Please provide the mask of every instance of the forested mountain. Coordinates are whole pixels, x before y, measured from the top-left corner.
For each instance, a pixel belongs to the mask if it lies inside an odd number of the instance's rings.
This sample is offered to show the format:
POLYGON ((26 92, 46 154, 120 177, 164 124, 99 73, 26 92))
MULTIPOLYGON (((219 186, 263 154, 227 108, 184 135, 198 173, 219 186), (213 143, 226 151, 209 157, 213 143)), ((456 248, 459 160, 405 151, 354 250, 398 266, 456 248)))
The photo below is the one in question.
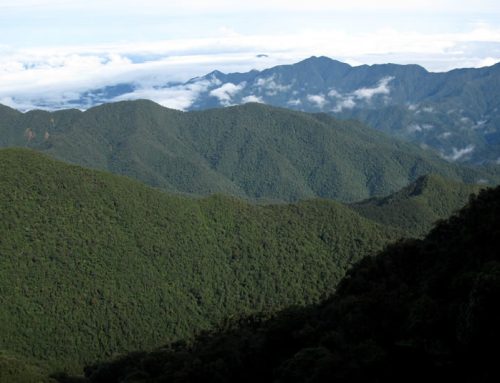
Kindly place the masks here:
MULTIPOLYGON (((145 94, 168 94, 173 100, 162 98, 167 105, 178 105, 177 97, 187 110, 196 110, 240 104, 252 101, 310 112, 320 112, 331 113, 339 117, 356 118, 377 129, 433 149, 447 160, 474 163, 497 163, 500 159, 500 64, 482 68, 457 69, 448 72, 432 73, 417 65, 400 65, 390 64, 353 66, 325 57, 312 57, 295 64, 277 66, 265 70, 225 74, 216 70, 204 76, 194 78, 186 83, 154 84, 145 94)), ((64 107, 86 108, 97 104, 141 97, 145 92, 138 84, 124 83, 85 92, 80 98, 69 101, 64 107)), ((41 108, 59 108, 62 106, 42 103, 41 108)))
POLYGON ((53 367, 74 368, 114 353, 156 346, 171 340, 186 338, 226 318, 261 311, 273 311, 291 305, 302 305, 315 302, 333 290, 349 266, 362 257, 382 248, 388 241, 399 236, 399 232, 363 218, 348 207, 332 201, 308 201, 290 205, 257 206, 224 196, 197 199, 168 195, 128 179, 64 164, 32 151, 9 149, 0 151, 0 297, 0 348, 21 356, 43 360, 53 367))
POLYGON ((349 205, 361 215, 382 224, 402 229, 414 236, 426 235, 436 221, 447 217, 459 207, 464 206, 470 195, 478 192, 484 186, 476 185, 468 185, 448 180, 434 174, 430 174, 422 177, 401 190, 386 197, 374 198, 349 205))
POLYGON ((148 349, 180 339, 188 340, 200 330, 208 329, 224 320, 260 312, 271 313, 288 306, 313 304, 335 290, 337 284, 351 265, 363 257, 374 253, 401 236, 413 234, 436 218, 444 218, 464 204, 471 187, 446 181, 438 177, 425 177, 416 181, 413 193, 402 192, 369 210, 370 200, 360 205, 362 209, 332 201, 314 200, 291 204, 257 205, 218 195, 207 198, 195 198, 170 195, 123 177, 65 164, 34 151, 23 149, 2 149, 0 153, 0 296, 0 360, 0 382, 41 381, 42 371, 69 370, 75 372, 84 364, 136 349, 148 349), (398 227, 401 204, 417 211, 413 215, 424 220, 413 226, 404 225, 398 227), (365 217, 377 219, 379 206, 392 212, 390 227, 365 217), (435 200, 450 209, 437 210, 437 215, 429 215, 425 200, 435 200), (445 202, 444 190, 462 190, 445 202), (418 203, 411 202, 419 195, 427 196, 418 203))
POLYGON ((440 223, 422 240, 407 240, 391 246, 375 257, 364 258, 344 278, 335 294, 320 304, 306 308, 290 309, 270 318, 254 317, 228 323, 217 331, 201 335, 194 342, 170 344, 151 353, 139 352, 88 367, 85 371, 89 383, 142 382, 288 382, 416 382, 442 380, 458 382, 495 382, 499 380, 498 355, 500 312, 498 305, 500 294, 500 188, 481 192, 466 208, 448 220, 440 223))
POLYGON ((405 186, 422 175, 433 173, 468 183, 497 183, 500 179, 498 167, 484 168, 469 168, 449 163, 430 152, 388 137, 355 121, 339 121, 325 114, 308 114, 254 103, 227 108, 187 113, 164 108, 150 101, 130 101, 99 106, 86 111, 66 110, 56 112, 32 111, 24 114, 5 107, 0 109, 0 146, 27 146, 73 163, 130 176, 151 185, 172 192, 205 195, 220 193, 252 199, 291 201, 307 198, 319 197, 348 201, 356 201, 373 196, 386 195, 405 186))

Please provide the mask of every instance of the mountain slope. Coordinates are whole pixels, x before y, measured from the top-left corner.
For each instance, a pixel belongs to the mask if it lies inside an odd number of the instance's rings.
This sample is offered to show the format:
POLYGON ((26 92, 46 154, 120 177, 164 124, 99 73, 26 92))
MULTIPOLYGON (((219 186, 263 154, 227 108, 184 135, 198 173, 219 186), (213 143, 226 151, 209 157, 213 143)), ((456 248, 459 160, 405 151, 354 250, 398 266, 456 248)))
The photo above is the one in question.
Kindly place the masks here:
MULTIPOLYGON (((325 57, 312 57, 295 64, 277 66, 265 70, 226 74, 216 71, 181 84, 156 84, 150 92, 169 90, 173 98, 171 105, 176 105, 175 98, 177 94, 183 99, 189 94, 192 101, 186 110, 197 110, 241 104, 252 101, 309 112, 319 112, 332 113, 341 118, 356 118, 379 130, 433 149, 447 160, 474 163, 495 163, 499 160, 500 146, 500 132, 498 128, 500 119, 500 64, 478 69, 461 69, 440 73, 432 73, 417 65, 398 65, 392 64, 351 66, 325 57)), ((137 98, 142 92, 132 85, 122 87, 123 92, 93 101, 98 103, 137 98)), ((85 95, 83 105, 87 105, 92 93, 101 98, 104 90, 97 90, 85 95)), ((169 106, 169 101, 162 100, 169 106)))
POLYGON ((35 152, 22 149, 5 149, 0 151, 0 288, 0 349, 31 359, 38 359, 53 369, 76 369, 89 362, 121 352, 154 347, 166 342, 189 337, 201 329, 209 328, 224 318, 260 311, 274 311, 289 305, 303 305, 315 302, 333 290, 350 265, 362 257, 380 249, 401 233, 365 219, 347 207, 332 201, 310 201, 287 205, 256 206, 227 197, 217 196, 201 199, 172 196, 125 178, 65 164, 35 152))
POLYGON ((14 113, 16 118, 8 124, 4 121, 0 127, 1 136, 6 137, 2 146, 25 145, 71 162, 130 176, 154 186, 170 191, 203 195, 221 193, 253 199, 293 201, 306 198, 319 197, 353 201, 394 192, 424 174, 436 173, 451 179, 474 183, 479 181, 496 182, 500 179, 497 169, 472 169, 451 164, 424 150, 387 137, 354 121, 339 121, 323 114, 313 115, 256 104, 220 109, 185 113, 168 109, 147 101, 136 101, 103 105, 84 112, 70 110, 51 113, 36 110, 25 114, 14 113))
POLYGON ((254 71, 238 75, 211 74, 200 78, 196 82, 211 82, 209 87, 195 98, 189 110, 243 103, 252 98, 270 105, 291 108, 303 111, 332 113, 343 118, 355 118, 396 137, 411 141, 431 148, 448 160, 475 163, 495 163, 499 159, 500 147, 498 124, 500 117, 498 106, 500 102, 500 64, 478 69, 460 69, 442 73, 431 73, 416 65, 397 65, 393 64, 352 66, 324 57, 312 57, 299 63, 274 67, 260 72, 254 71), (229 84, 233 84, 240 90, 229 97, 216 98, 228 95, 219 91, 227 88, 229 84))
POLYGON ((414 236, 420 236, 425 235, 436 221, 448 217, 451 213, 465 205, 471 194, 476 193, 481 189, 481 185, 469 185, 448 180, 436 175, 432 174, 421 177, 403 189, 386 197, 374 198, 349 205, 361 215, 382 224, 402 229, 414 236))
POLYGON ((255 317, 222 327, 218 332, 203 334, 194 343, 170 345, 151 353, 135 353, 117 360, 88 367, 86 373, 89 382, 235 382, 355 382, 359 381, 388 382, 442 380, 461 382, 496 382, 500 377, 497 365, 497 348, 500 341, 498 301, 500 297, 500 220, 500 188, 481 192, 467 207, 445 222, 441 222, 425 239, 402 242, 391 246, 376 257, 367 257, 351 270, 334 295, 319 305, 297 310, 288 310, 269 320, 255 317))
POLYGON ((133 83, 110 84, 104 88, 89 90, 81 94, 80 98, 52 105, 50 100, 18 100, 20 104, 34 104, 43 109, 82 108, 112 102, 142 98, 147 94, 160 100, 166 106, 178 107, 182 105, 187 110, 200 110, 246 103, 251 101, 309 112, 331 113, 341 118, 355 118, 389 134, 430 148, 449 161, 496 164, 500 159, 500 132, 498 127, 500 120, 500 63, 489 67, 457 69, 448 72, 432 73, 417 65, 404 65, 386 64, 353 66, 325 57, 314 56, 294 64, 277 66, 260 71, 254 70, 244 73, 232 73, 226 74, 216 70, 204 76, 194 78, 184 83, 152 83, 149 88, 133 83))

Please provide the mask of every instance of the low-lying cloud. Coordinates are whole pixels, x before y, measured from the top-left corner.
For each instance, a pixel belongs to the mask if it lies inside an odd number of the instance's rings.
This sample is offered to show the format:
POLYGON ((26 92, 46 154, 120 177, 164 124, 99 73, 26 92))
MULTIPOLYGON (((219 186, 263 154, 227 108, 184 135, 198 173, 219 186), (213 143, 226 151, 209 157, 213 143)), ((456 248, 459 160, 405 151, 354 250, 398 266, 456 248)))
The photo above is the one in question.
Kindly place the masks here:
POLYGON ((317 106, 318 108, 323 109, 328 102, 323 94, 317 94, 313 95, 309 94, 307 97, 308 101, 317 106))
POLYGON ((362 100, 370 101, 374 96, 379 95, 387 95, 390 93, 389 84, 395 77, 387 76, 389 77, 382 78, 375 87, 369 88, 361 88, 356 90, 351 94, 356 98, 362 100))
POLYGON ((232 98, 243 89, 246 85, 246 83, 241 83, 237 85, 232 83, 224 83, 221 87, 211 90, 209 94, 214 97, 218 98, 220 103, 224 106, 228 106, 233 105, 232 98))
POLYGON ((289 90, 292 86, 292 84, 288 84, 286 85, 282 84, 277 80, 275 75, 265 78, 258 78, 255 82, 253 86, 259 88, 259 90, 269 96, 273 96, 281 92, 285 92, 289 90))
POLYGON ((173 109, 184 110, 188 109, 196 100, 201 93, 205 92, 212 86, 221 84, 215 78, 209 80, 207 79, 189 83, 169 87, 161 88, 148 87, 134 90, 133 92, 127 93, 114 98, 110 101, 118 101, 140 99, 147 99, 152 100, 162 105, 173 109))
POLYGON ((256 103, 264 103, 263 99, 261 97, 253 95, 248 95, 250 96, 243 97, 241 101, 242 101, 243 105, 245 103, 255 102, 256 103))
POLYGON ((462 159, 466 156, 470 154, 474 151, 475 147, 474 145, 469 145, 464 148, 460 149, 455 148, 452 148, 452 153, 449 155, 442 154, 442 157, 450 161, 457 161, 462 159))

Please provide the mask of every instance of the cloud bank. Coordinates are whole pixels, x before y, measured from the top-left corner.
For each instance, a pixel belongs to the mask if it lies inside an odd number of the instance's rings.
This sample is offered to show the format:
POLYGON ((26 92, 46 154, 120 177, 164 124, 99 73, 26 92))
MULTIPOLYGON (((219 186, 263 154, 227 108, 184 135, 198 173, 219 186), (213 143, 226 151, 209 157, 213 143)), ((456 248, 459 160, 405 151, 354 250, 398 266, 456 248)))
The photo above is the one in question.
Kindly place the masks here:
MULTIPOLYGON (((90 43, 53 45, 49 44, 32 47, 18 47, 14 45, 0 45, 0 102, 22 109, 30 109, 51 104, 53 108, 64 107, 84 93, 96 89, 125 83, 134 84, 136 91, 126 97, 147 97, 168 106, 186 107, 198 89, 194 87, 179 87, 167 90, 162 87, 170 82, 182 82, 217 69, 226 73, 262 69, 277 65, 294 63, 312 55, 325 55, 354 65, 392 62, 421 64, 428 69, 442 71, 457 67, 479 67, 500 62, 500 28, 479 22, 454 32, 430 31, 403 31, 390 27, 373 30, 348 31, 336 27, 304 28, 276 33, 237 32, 230 28, 221 28, 202 37, 184 37, 160 40, 107 43, 90 43)), ((388 95, 391 78, 386 78, 372 88, 358 89, 353 93, 338 99, 334 107, 338 110, 352 108, 358 101, 368 101, 376 95, 388 95)), ((274 95, 289 89, 289 84, 281 83, 277 78, 266 78, 255 84, 247 84, 262 89, 266 95, 274 95)), ((27 0, 20 3, 7 1, 0 4, 0 12, 31 6, 34 2, 27 0)), ((291 12, 296 12, 306 6, 298 3, 290 6, 291 12)), ((47 1, 67 8, 71 2, 47 1)), ((227 103, 232 96, 221 91, 220 95, 227 103)), ((323 103, 322 99, 317 97, 308 101, 323 103)), ((0 25, 0 31, 9 32, 6 27, 0 25)), ((332 92, 325 99, 336 97, 332 92)))

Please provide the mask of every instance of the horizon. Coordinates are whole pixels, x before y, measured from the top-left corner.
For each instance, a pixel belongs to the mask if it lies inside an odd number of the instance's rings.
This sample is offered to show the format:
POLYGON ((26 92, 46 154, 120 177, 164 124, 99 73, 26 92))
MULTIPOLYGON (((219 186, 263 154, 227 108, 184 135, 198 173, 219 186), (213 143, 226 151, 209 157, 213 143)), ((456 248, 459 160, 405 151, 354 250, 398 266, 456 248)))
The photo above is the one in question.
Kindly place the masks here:
POLYGON ((172 82, 182 82, 218 70, 224 73, 246 72, 252 69, 261 70, 280 65, 289 65, 312 56, 325 56, 354 66, 392 63, 401 65, 416 64, 431 72, 444 72, 454 69, 490 66, 500 61, 500 4, 492 0, 478 0, 472 4, 450 0, 411 0, 404 2, 384 0, 375 3, 368 0, 354 0, 348 3, 336 1, 314 0, 308 2, 276 0, 268 1, 256 0, 248 4, 235 4, 227 0, 216 0, 209 3, 197 0, 187 0, 180 4, 156 0, 111 0, 104 2, 93 0, 4 0, 0 5, 0 89, 0 103, 24 109, 43 104, 64 102, 80 96, 86 91, 126 83, 133 83, 144 89, 172 82))
MULTIPOLYGON (((23 108, 22 105, 10 105, 7 103, 3 103, 0 98, 0 105, 8 107, 23 113, 36 110, 52 112, 61 110, 74 109, 79 110, 83 112, 88 110, 105 104, 132 101, 139 101, 141 100, 150 101, 164 108, 186 112, 189 111, 182 108, 177 108, 167 105, 162 104, 161 101, 146 97, 138 98, 127 98, 111 100, 107 102, 98 103, 94 105, 90 105, 86 108, 74 107, 69 106, 53 109, 49 108, 45 108, 35 105, 30 108, 23 108)), ((500 64, 500 62, 477 68, 471 67, 455 68, 445 72, 435 72, 431 71, 419 64, 402 64, 387 62, 388 63, 365 64, 354 65, 326 56, 317 56, 313 55, 296 62, 276 65, 279 66, 292 66, 308 60, 325 58, 326 59, 348 65, 354 68, 364 66, 390 65, 407 66, 418 66, 430 73, 447 73, 455 70, 468 69, 478 69, 491 67, 500 64)), ((178 85, 182 85, 193 80, 199 79, 217 72, 223 75, 239 74, 248 73, 246 72, 223 72, 217 69, 212 70, 212 71, 192 77, 178 85)), ((268 69, 274 68, 275 66, 271 67, 258 69, 251 69, 247 72, 256 71, 260 73, 268 69)), ((245 104, 249 103, 262 104, 260 101, 248 101, 244 103, 245 104)), ((227 106, 239 106, 243 104, 235 104, 227 106)), ((272 107, 274 105, 268 105, 272 107)))

